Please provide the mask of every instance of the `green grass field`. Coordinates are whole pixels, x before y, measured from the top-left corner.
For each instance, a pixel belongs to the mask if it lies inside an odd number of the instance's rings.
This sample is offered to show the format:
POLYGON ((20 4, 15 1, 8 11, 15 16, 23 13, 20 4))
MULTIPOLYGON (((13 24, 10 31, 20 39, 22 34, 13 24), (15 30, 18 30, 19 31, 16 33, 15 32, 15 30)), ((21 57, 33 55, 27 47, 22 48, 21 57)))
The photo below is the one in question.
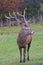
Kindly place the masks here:
POLYGON ((30 27, 35 31, 35 35, 34 33, 33 38, 30 49, 30 61, 25 60, 27 61, 26 62, 21 64, 19 62, 19 58, 20 54, 19 56, 19 51, 16 40, 17 38, 17 36, 21 28, 17 26, 18 27, 12 27, 8 28, 10 27, 0 28, 0 65, 43 65, 43 24, 36 24, 34 25, 30 25, 30 27))

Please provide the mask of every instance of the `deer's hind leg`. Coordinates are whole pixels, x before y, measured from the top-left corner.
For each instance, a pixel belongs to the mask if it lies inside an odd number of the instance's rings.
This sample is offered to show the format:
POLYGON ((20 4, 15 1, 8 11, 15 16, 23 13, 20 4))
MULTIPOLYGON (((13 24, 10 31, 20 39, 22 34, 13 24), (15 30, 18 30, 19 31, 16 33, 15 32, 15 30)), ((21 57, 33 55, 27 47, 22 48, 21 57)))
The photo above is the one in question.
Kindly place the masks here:
POLYGON ((29 62, 29 51, 30 45, 31 43, 28 44, 27 53, 27 59, 29 62))

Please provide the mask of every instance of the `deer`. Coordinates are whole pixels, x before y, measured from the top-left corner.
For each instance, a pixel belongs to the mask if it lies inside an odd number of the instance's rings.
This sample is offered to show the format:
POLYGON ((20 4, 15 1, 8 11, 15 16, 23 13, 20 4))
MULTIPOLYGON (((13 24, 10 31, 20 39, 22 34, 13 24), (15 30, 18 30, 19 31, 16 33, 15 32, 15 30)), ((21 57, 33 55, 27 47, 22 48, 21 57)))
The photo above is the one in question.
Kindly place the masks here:
POLYGON ((27 48, 27 59, 29 62, 29 51, 32 40, 32 36, 34 33, 34 32, 31 28, 30 30, 30 26, 28 29, 28 22, 26 21, 25 14, 25 9, 24 11, 24 15, 23 15, 25 23, 25 24, 22 28, 18 35, 17 39, 17 43, 19 48, 20 54, 20 63, 22 63, 22 47, 23 49, 23 62, 27 61, 26 60, 26 46, 27 48))
MULTIPOLYGON (((23 49, 23 62, 25 62, 26 61, 26 48, 27 48, 27 60, 29 61, 29 49, 30 49, 30 46, 32 41, 32 36, 34 34, 34 31, 30 27, 28 28, 28 22, 30 20, 26 21, 26 18, 25 18, 25 10, 24 10, 24 14, 23 15, 18 12, 16 13, 13 11, 14 18, 18 21, 18 26, 20 24, 20 20, 17 18, 17 15, 23 17, 23 20, 24 20, 25 24, 22 25, 22 28, 21 31, 19 33, 17 38, 17 44, 20 52, 20 63, 22 63, 22 49, 23 49), (16 15, 16 14, 18 14, 16 15)), ((10 18, 13 17, 13 16, 12 16, 9 14, 10 18)), ((7 17, 8 18, 8 17, 7 17)))

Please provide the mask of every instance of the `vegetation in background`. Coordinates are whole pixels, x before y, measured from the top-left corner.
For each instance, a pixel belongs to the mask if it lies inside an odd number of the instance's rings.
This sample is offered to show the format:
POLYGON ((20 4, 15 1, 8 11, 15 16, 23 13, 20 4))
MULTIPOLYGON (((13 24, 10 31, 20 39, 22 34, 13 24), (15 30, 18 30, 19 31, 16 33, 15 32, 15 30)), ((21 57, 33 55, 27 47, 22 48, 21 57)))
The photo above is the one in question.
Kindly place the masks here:
POLYGON ((24 8, 26 8, 28 4, 29 9, 34 9, 30 11, 32 12, 34 12, 40 8, 40 5, 39 4, 43 2, 41 1, 40 3, 40 0, 39 1, 35 0, 30 1, 32 0, 1 0, 0 3, 0 14, 8 13, 10 10, 10 12, 14 10, 17 10, 19 8, 20 10, 20 6, 22 9, 24 5, 24 8), (34 10, 35 11, 33 11, 33 10, 34 10))
POLYGON ((15 7, 19 1, 20 0, 0 0, 0 12, 1 14, 8 13, 8 12, 13 10, 17 7, 15 7))

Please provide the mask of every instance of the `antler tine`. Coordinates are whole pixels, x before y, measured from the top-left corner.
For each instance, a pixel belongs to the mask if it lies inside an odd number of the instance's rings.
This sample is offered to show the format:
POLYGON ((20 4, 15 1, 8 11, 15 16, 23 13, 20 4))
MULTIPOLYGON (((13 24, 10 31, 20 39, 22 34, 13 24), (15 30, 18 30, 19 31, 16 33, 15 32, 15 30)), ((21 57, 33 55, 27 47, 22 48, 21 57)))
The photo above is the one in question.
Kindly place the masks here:
POLYGON ((18 15, 22 17, 24 16, 18 12, 17 13, 18 15))
MULTIPOLYGON (((27 22, 25 15, 26 13, 26 9, 25 7, 23 15, 18 12, 17 11, 17 15, 21 16, 21 18, 22 16, 25 23, 26 26, 28 26, 29 19, 27 22)), ((23 25, 24 27, 24 24, 23 25)))
POLYGON ((12 16, 9 11, 9 16, 12 17, 12 16))
POLYGON ((28 22, 25 17, 26 12, 24 8, 24 14, 23 15, 24 21, 26 25, 27 26, 28 26, 28 22))
POLYGON ((9 19, 11 18, 5 15, 5 18, 9 19))
POLYGON ((19 26, 21 21, 17 18, 16 12, 13 11, 13 14, 18 23, 19 26))
POLYGON ((16 18, 10 14, 10 11, 9 13, 9 17, 12 18, 16 18))

